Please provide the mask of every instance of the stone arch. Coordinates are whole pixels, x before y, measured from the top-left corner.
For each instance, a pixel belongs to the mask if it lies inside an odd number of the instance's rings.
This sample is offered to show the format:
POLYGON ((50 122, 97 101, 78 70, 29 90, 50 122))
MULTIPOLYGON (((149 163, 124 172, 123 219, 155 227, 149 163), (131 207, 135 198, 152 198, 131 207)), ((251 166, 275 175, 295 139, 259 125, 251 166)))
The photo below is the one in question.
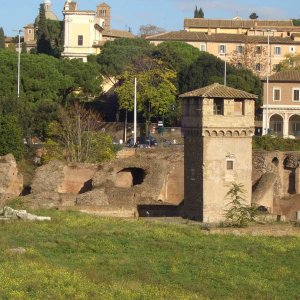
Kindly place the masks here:
POLYGON ((226 134, 225 133, 222 129, 221 132, 220 130, 218 134, 221 138, 222 137, 226 134))
POLYGON ((278 114, 274 114, 270 117, 269 126, 269 127, 271 134, 276 136, 281 137, 283 136, 283 119, 282 115, 278 114))
POLYGON ((207 137, 211 136, 210 132, 207 130, 206 129, 204 135, 207 137))
POLYGON ((216 137, 217 135, 217 131, 213 130, 211 133, 211 137, 212 136, 216 137))
POLYGON ((278 167, 279 163, 279 159, 276 157, 275 156, 272 160, 272 164, 276 167, 278 167))
POLYGON ((247 132, 244 130, 242 130, 240 135, 244 137, 247 136, 247 132))
POLYGON ((297 137, 300 137, 300 115, 298 114, 294 114, 290 116, 289 119, 288 124, 289 122, 289 135, 297 137))
POLYGON ((235 130, 233 133, 233 137, 234 135, 235 137, 239 136, 239 131, 235 130))
POLYGON ((129 188, 133 186, 142 184, 144 181, 146 175, 146 171, 144 169, 136 167, 129 167, 121 170, 116 174, 115 186, 118 187, 125 188, 129 188))
POLYGON ((226 136, 231 137, 233 135, 232 131, 226 131, 226 136))
POLYGON ((250 131, 249 129, 248 134, 251 138, 254 134, 255 133, 251 130, 250 131))

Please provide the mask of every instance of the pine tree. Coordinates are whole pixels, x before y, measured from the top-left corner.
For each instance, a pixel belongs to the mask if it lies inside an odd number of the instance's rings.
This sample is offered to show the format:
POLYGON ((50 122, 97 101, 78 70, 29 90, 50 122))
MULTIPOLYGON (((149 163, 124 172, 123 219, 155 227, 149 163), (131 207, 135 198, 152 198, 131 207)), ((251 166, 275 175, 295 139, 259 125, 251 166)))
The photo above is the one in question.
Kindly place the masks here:
POLYGON ((48 35, 46 20, 46 18, 44 4, 41 4, 40 7, 39 14, 39 18, 37 26, 37 53, 41 53, 50 55, 52 52, 51 44, 48 35))
POLYGON ((0 27, 0 49, 6 48, 5 47, 5 38, 4 31, 2 27, 0 27))
POLYGON ((249 15, 249 19, 258 19, 259 18, 257 14, 254 12, 253 12, 249 15))

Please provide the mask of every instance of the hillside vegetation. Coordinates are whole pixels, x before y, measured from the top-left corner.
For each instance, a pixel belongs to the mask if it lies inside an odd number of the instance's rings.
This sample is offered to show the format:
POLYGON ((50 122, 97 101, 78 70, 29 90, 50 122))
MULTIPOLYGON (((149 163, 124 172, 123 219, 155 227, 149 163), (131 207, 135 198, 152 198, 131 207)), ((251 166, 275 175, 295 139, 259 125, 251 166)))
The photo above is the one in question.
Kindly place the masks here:
POLYGON ((10 223, 0 222, 0 280, 1 284, 0 299, 298 299, 300 294, 300 275, 296 267, 300 265, 300 239, 295 237, 261 237, 205 234, 198 226, 165 224, 133 220, 122 220, 94 217, 74 212, 38 211, 39 214, 52 216, 52 221, 43 223, 31 223, 20 221, 10 223), (22 255, 8 254, 7 249, 23 246, 27 252, 22 255))

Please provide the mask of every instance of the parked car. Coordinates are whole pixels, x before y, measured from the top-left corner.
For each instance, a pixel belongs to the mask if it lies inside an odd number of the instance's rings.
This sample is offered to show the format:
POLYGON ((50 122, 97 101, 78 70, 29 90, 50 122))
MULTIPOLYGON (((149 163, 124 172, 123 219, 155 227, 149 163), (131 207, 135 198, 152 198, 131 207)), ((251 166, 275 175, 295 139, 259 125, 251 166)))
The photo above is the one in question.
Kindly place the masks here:
MULTIPOLYGON (((150 139, 149 137, 141 136, 142 137, 137 137, 137 140, 136 147, 143 148, 153 147, 158 145, 157 140, 154 138, 150 136, 150 139)), ((135 139, 131 138, 129 140, 128 138, 127 145, 129 147, 134 147, 134 140, 135 139)))

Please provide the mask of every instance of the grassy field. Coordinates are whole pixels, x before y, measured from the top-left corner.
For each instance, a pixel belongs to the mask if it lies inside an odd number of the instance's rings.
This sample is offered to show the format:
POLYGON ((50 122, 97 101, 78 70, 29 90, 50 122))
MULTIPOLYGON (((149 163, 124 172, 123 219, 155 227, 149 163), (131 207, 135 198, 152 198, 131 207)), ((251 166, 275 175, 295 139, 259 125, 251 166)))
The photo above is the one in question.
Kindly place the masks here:
POLYGON ((263 237, 204 234, 197 226, 188 225, 162 224, 137 220, 120 220, 94 217, 74 212, 60 212, 54 211, 38 211, 42 215, 49 215, 54 219, 50 222, 34 223, 19 221, 12 223, 0 222, 0 299, 300 299, 300 239, 295 237, 263 237), (8 254, 7 249, 23 246, 27 251, 24 255, 8 254))

